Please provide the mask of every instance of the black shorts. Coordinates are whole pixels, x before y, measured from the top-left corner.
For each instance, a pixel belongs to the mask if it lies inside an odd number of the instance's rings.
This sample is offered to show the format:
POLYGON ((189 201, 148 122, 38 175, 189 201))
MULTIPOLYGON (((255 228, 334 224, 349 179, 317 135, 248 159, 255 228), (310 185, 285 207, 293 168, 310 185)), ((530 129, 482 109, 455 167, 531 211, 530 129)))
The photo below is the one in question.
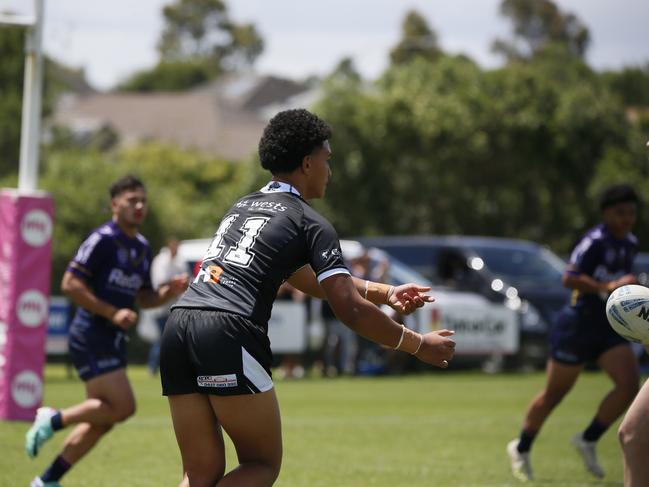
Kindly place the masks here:
POLYGON ((161 341, 160 368, 163 396, 196 393, 222 395, 235 395, 252 394, 270 390, 273 386, 270 369, 272 358, 269 339, 264 328, 241 316, 221 311, 186 308, 174 308, 165 326, 161 341))
POLYGON ((594 310, 579 308, 567 307, 562 310, 558 317, 550 337, 550 350, 551 356, 555 361, 568 365, 577 365, 596 360, 606 351, 619 345, 631 346, 628 341, 616 333, 608 323, 605 310, 594 310))

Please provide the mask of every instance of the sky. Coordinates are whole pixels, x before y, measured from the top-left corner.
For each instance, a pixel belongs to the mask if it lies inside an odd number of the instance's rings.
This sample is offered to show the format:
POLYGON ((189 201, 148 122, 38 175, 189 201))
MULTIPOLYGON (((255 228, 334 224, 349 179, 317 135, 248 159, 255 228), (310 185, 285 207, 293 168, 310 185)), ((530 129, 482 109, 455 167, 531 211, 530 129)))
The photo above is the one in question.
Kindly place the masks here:
MULTIPOLYGON (((351 57, 359 71, 367 78, 376 78, 388 64, 390 49, 399 41, 401 23, 407 11, 414 9, 424 16, 437 33, 442 49, 448 52, 467 54, 485 68, 497 67, 503 60, 490 52, 491 42, 497 37, 508 38, 511 25, 498 14, 500 0, 249 0, 231 0, 226 2, 233 21, 254 23, 265 42, 265 49, 255 65, 258 72, 298 79, 329 73, 343 57, 351 57)), ((45 0, 44 50, 49 56, 74 67, 83 67, 91 84, 99 89, 108 90, 137 70, 153 66, 157 60, 156 44, 163 25, 161 8, 172 0, 45 0)), ((586 58, 589 64, 599 70, 649 63, 649 0, 555 0, 561 10, 573 13, 590 28, 592 42, 586 58)), ((9 10, 30 14, 34 9, 32 0, 0 0, 0 11, 9 10)))

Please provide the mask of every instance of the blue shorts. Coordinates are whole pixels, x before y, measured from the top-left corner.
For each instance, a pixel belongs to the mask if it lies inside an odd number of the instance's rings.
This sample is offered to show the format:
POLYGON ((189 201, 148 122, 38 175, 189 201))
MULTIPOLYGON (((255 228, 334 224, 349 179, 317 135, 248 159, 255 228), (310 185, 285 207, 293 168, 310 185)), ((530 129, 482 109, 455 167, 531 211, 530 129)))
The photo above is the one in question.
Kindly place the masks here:
POLYGON ((124 332, 116 328, 100 324, 85 326, 75 326, 74 321, 70 327, 69 348, 69 354, 79 376, 84 382, 98 376, 121 368, 125 368, 127 363, 126 337, 124 332))
POLYGON ((594 311, 587 308, 581 308, 565 307, 558 316, 550 336, 550 356, 554 361, 568 365, 577 365, 596 360, 606 351, 619 345, 631 346, 628 341, 619 335, 612 329, 607 320, 604 308, 594 311))

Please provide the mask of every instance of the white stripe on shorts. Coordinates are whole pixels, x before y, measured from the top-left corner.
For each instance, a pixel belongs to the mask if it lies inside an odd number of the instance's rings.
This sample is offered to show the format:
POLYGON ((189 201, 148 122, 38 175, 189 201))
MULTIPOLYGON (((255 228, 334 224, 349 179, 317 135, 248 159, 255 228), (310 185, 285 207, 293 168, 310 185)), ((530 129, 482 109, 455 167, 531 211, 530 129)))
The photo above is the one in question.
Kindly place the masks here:
POLYGON ((253 356, 248 353, 244 347, 242 347, 242 353, 243 373, 261 393, 272 389, 273 383, 271 378, 266 371, 253 356))

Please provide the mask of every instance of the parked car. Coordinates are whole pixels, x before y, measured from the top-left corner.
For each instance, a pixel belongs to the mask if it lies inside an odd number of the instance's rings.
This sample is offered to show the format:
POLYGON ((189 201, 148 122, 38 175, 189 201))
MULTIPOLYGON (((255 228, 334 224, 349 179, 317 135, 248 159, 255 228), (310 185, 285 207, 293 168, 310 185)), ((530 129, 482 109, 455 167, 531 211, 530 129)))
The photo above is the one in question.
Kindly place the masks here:
POLYGON ((547 248, 529 241, 489 237, 439 236, 386 236, 358 239, 365 245, 380 248, 421 273, 435 285, 455 290, 475 292, 494 302, 500 302, 513 309, 519 310, 521 314, 521 343, 524 359, 534 365, 542 367, 547 356, 547 336, 557 314, 568 300, 569 292, 562 284, 561 277, 565 268, 565 262, 547 248))

